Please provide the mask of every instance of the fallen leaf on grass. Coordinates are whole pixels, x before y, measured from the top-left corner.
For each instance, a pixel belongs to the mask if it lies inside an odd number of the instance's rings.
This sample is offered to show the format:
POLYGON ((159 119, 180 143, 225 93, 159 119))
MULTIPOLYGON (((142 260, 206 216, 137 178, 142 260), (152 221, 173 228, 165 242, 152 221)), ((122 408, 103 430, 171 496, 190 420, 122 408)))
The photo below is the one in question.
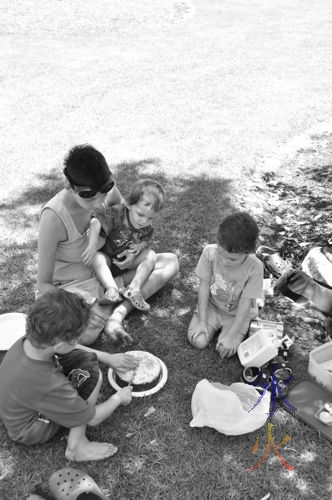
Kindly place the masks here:
POLYGON ((266 500, 270 499, 270 493, 266 494, 263 498, 262 496, 261 500, 266 500))
POLYGON ((153 407, 150 407, 144 415, 144 417, 148 417, 149 416, 157 410, 152 406, 153 407))
POLYGON ((129 438, 135 435, 135 432, 129 432, 124 436, 127 438, 129 438))

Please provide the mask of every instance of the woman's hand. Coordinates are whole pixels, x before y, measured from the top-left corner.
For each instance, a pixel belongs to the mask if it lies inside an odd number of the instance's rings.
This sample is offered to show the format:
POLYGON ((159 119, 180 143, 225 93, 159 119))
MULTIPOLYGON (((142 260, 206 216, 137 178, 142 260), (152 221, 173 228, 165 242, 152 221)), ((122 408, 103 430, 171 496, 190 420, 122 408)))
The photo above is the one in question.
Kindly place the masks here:
POLYGON ((129 354, 121 353, 116 354, 108 354, 108 355, 104 362, 114 370, 117 371, 122 371, 124 372, 136 369, 139 363, 137 359, 129 354))

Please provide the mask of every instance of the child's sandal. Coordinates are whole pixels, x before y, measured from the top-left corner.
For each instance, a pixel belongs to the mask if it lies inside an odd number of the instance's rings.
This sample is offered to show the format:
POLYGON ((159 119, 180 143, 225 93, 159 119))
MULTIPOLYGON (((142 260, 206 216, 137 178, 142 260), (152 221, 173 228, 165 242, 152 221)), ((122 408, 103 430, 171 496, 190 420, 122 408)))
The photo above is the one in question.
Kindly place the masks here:
POLYGON ((274 277, 278 278, 286 272, 293 270, 291 263, 287 260, 284 260, 278 252, 278 251, 269 247, 265 246, 260 246, 256 251, 256 255, 263 263, 265 267, 274 277))
POLYGON ((134 291, 134 292, 127 288, 128 289, 124 288, 126 289, 121 290, 121 293, 124 298, 128 299, 131 304, 137 309, 141 311, 146 312, 150 310, 150 306, 144 299, 140 291, 134 291))
POLYGON ((91 477, 87 474, 71 467, 67 467, 59 470, 53 473, 49 480, 49 489, 51 493, 56 500, 75 500, 81 497, 88 498, 93 498, 102 500, 106 500, 106 496, 104 494, 91 477))

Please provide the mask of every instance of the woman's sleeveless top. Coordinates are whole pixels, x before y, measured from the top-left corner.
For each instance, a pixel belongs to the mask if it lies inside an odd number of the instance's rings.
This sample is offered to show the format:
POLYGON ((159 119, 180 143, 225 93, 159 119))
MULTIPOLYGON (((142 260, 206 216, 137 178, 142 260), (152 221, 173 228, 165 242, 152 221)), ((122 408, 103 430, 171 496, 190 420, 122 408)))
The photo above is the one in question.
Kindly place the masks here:
POLYGON ((84 265, 81 261, 81 255, 87 245, 88 239, 86 230, 83 234, 79 233, 69 212, 63 201, 66 191, 62 190, 57 194, 43 207, 42 211, 46 208, 53 210, 59 217, 62 221, 66 229, 68 237, 67 241, 59 243, 57 248, 55 265, 53 279, 53 284, 63 284, 68 283, 74 280, 85 280, 94 276, 92 269, 84 265))

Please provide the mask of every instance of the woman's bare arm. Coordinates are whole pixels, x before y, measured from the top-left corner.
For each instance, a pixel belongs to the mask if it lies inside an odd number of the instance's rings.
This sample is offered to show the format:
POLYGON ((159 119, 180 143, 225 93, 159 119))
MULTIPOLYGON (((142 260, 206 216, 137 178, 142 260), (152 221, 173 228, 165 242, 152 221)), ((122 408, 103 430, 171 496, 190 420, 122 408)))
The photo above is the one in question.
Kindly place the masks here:
POLYGON ((38 268, 37 277, 37 285, 38 293, 42 294, 54 287, 52 283, 55 264, 55 260, 58 244, 62 241, 66 241, 68 237, 67 232, 63 223, 56 213, 52 210, 47 208, 41 214, 38 239, 38 259, 37 264, 38 268))

